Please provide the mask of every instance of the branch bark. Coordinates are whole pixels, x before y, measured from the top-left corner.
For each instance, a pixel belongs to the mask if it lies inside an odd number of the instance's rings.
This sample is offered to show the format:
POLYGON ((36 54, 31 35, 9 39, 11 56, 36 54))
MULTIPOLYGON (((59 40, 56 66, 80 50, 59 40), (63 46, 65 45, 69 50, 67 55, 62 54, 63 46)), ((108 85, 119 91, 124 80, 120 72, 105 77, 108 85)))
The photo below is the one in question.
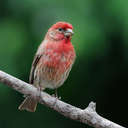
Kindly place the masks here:
POLYGON ((73 106, 57 99, 44 92, 41 92, 40 97, 39 96, 39 91, 33 86, 27 83, 12 76, 2 71, 0 71, 0 82, 7 85, 17 91, 25 95, 27 95, 38 96, 38 102, 47 106, 58 112, 66 117, 67 117, 74 120, 79 121, 85 124, 87 124, 95 128, 124 128, 124 127, 110 121, 102 117, 97 113, 95 109, 96 109, 96 104, 93 102, 90 103, 88 107, 84 109, 85 110, 73 106))

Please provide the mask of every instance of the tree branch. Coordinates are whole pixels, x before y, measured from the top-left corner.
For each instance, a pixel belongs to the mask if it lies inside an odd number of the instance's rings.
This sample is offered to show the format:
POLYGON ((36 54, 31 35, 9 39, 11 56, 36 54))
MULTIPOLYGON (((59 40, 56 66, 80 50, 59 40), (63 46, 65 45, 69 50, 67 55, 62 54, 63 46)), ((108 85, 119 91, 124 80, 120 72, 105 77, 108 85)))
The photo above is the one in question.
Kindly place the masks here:
MULTIPOLYGON (((87 124, 96 128, 124 128, 124 127, 110 121, 104 118, 97 114, 96 110, 96 104, 92 102, 91 102, 87 108, 83 110, 83 109, 78 108, 66 103, 55 98, 44 92, 41 92, 41 94, 39 98, 38 97, 38 102, 47 106, 53 109, 66 117, 67 117, 74 120, 79 121, 83 123, 87 124)), ((0 82, 7 85, 17 91, 25 95, 39 96, 39 91, 33 86, 8 74, 2 71, 0 71, 0 82)))

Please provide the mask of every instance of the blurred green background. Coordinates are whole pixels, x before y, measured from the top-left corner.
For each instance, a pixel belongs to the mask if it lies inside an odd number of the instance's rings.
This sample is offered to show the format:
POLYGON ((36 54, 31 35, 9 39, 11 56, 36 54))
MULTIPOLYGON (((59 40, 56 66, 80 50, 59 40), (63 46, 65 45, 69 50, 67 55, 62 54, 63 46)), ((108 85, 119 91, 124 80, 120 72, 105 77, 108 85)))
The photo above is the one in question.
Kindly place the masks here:
MULTIPOLYGON (((56 0, 5 0, 0 0, 0 69, 25 81, 28 82, 28 79, 32 61, 37 48, 40 43, 43 39, 45 34, 50 26, 58 21, 66 21, 71 23, 74 27, 75 34, 73 37, 72 41, 77 53, 77 58, 69 77, 62 87, 58 90, 62 100, 73 105, 84 109, 88 105, 90 101, 95 101, 97 104, 97 112, 108 119, 126 127, 128 127, 128 116, 127 118, 128 110, 128 90, 127 86, 128 82, 128 20, 128 0, 56 0)), ((24 111, 22 112, 17 109, 23 98, 21 94, 4 85, 0 84, 0 128, 41 128, 63 128, 67 127, 72 128, 91 128, 89 126, 73 121, 62 116, 56 112, 42 105, 38 105, 37 111, 35 113, 31 113, 24 111)), ((46 90, 51 94, 53 91, 46 90)))

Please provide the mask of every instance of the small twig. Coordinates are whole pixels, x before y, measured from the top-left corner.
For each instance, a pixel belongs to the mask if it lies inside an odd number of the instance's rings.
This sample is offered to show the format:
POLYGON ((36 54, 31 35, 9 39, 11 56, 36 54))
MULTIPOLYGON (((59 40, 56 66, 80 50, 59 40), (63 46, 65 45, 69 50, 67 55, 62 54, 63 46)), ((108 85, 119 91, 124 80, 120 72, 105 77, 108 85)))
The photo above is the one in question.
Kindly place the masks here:
MULTIPOLYGON (((38 102, 47 106, 53 109, 66 117, 67 117, 74 120, 79 121, 83 123, 87 124, 96 128, 124 128, 124 127, 110 121, 102 117, 96 113, 96 104, 93 102, 91 102, 87 108, 83 110, 79 108, 73 106, 57 99, 44 92, 41 92, 41 95, 38 102)), ((0 71, 0 82, 5 84, 17 91, 25 95, 27 95, 38 96, 38 92, 37 88, 14 77, 2 71, 0 71)))

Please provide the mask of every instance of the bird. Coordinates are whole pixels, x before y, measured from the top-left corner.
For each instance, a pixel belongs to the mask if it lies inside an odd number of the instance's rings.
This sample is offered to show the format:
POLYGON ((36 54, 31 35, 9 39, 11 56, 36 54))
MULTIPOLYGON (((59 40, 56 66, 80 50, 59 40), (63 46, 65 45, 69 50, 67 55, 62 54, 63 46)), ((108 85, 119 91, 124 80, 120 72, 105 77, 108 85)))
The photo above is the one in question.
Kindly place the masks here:
MULTIPOLYGON (((44 39, 39 46, 33 60, 29 78, 29 83, 36 87, 38 89, 42 91, 46 88, 52 89, 56 90, 55 96, 56 95, 57 97, 57 88, 63 85, 64 82, 67 78, 74 62, 76 57, 76 53, 74 47, 71 42, 72 36, 74 33, 72 24, 63 21, 59 21, 51 26, 45 36, 44 39)), ((37 105, 37 100, 31 96, 26 96, 26 97, 19 107, 19 110, 26 110, 30 112, 35 112, 37 105)))

